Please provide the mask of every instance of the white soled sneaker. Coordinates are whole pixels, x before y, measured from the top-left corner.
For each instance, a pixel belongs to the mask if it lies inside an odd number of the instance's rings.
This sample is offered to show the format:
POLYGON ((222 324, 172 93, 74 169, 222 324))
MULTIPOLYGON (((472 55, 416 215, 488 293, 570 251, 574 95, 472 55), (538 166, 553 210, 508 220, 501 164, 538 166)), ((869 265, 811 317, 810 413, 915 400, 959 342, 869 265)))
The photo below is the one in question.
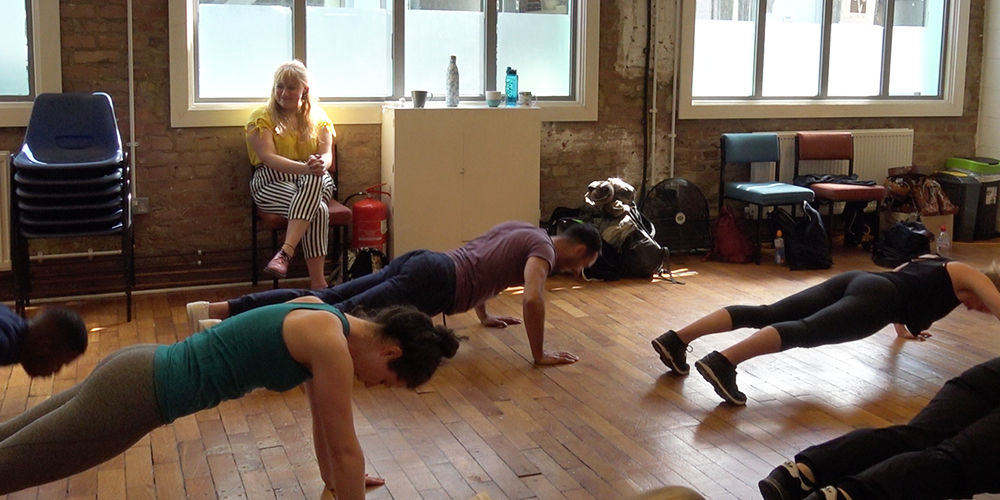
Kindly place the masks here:
POLYGON ((198 321, 198 332, 203 331, 222 322, 222 320, 216 319, 203 319, 198 321))
POLYGON ((201 330, 199 326, 199 321, 209 319, 209 302, 205 301, 197 301, 186 304, 186 306, 189 329, 190 333, 195 333, 201 330))

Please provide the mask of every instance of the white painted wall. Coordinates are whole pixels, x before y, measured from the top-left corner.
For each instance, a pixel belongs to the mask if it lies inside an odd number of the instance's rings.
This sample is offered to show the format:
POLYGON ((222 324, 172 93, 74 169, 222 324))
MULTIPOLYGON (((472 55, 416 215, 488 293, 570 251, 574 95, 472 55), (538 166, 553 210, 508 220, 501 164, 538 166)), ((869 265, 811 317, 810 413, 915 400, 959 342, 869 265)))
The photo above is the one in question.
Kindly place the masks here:
MULTIPOLYGON (((980 98, 980 105, 976 141, 976 155, 985 157, 1000 158, 1000 1, 986 2, 984 24, 983 59, 980 98)), ((995 227, 1000 231, 1000 216, 995 227)))
POLYGON ((976 145, 976 155, 995 158, 1000 158, 1000 2, 986 2, 985 9, 982 76, 981 81, 980 104, 976 145))

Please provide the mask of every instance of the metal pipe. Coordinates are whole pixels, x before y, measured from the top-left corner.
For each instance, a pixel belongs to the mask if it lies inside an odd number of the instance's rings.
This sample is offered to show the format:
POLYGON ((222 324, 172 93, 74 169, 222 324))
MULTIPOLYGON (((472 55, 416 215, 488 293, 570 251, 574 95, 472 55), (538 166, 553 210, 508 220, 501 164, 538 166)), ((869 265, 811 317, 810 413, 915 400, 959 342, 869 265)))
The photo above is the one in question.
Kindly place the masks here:
POLYGON ((675 153, 677 110, 679 101, 678 90, 678 80, 680 49, 679 45, 681 38, 680 33, 682 25, 681 22, 681 0, 675 0, 674 37, 674 42, 673 73, 672 77, 673 83, 672 94, 671 125, 669 137, 670 141, 670 173, 669 178, 675 178, 675 153))
POLYGON ((134 74, 133 37, 133 23, 132 0, 127 0, 127 28, 128 78, 129 140, 127 144, 129 152, 129 161, 130 191, 132 203, 135 203, 137 194, 136 179, 136 147, 138 144, 135 137, 134 74))
POLYGON ((643 158, 642 173, 638 200, 643 201, 645 197, 649 164, 649 106, 650 66, 652 11, 652 2, 655 0, 647 0, 646 7, 646 36, 644 52, 643 95, 643 113, 641 122, 642 126, 643 140, 643 158))
POLYGON ((121 255, 122 251, 120 250, 98 251, 89 250, 86 252, 64 253, 47 255, 40 253, 30 256, 30 260, 35 261, 53 260, 73 258, 81 258, 85 257, 89 259, 100 256, 106 256, 121 255))
POLYGON ((654 0, 649 0, 651 3, 651 16, 650 37, 652 41, 650 48, 651 52, 652 84, 652 91, 651 100, 648 111, 650 123, 650 142, 649 153, 650 157, 649 162, 652 171, 650 175, 655 176, 656 168, 656 133, 657 111, 658 106, 657 99, 658 74, 657 67, 657 31, 658 7, 654 0))

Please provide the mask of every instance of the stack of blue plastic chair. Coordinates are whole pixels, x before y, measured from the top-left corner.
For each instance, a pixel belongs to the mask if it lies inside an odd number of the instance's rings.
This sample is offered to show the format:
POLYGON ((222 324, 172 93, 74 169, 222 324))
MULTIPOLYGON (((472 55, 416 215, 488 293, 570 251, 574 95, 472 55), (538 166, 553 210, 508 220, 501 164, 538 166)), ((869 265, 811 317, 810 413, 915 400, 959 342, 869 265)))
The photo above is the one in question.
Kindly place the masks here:
POLYGON ((120 237, 127 306, 127 320, 131 320, 132 299, 131 293, 134 282, 134 244, 131 219, 131 199, 127 156, 122 144, 110 96, 105 93, 65 93, 61 94, 42 94, 36 97, 22 148, 12 161, 11 228, 13 247, 12 258, 17 292, 16 303, 17 311, 22 314, 30 299, 31 281, 28 240, 42 238, 72 238, 102 236, 120 237))

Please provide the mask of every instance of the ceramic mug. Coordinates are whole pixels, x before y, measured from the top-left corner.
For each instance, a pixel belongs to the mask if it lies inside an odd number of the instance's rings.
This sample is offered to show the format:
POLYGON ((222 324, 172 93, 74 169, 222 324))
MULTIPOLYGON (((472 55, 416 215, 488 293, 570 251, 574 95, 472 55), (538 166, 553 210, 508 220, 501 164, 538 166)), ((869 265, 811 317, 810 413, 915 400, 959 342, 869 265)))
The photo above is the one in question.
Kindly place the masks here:
POLYGON ((517 104, 520 106, 532 106, 536 105, 538 101, 537 96, 535 96, 529 91, 523 91, 518 93, 517 104))
POLYGON ((486 91, 485 98, 488 106, 494 108, 498 107, 504 100, 504 96, 502 92, 498 91, 486 91))
POLYGON ((412 90, 411 93, 413 105, 414 108, 424 108, 427 101, 433 98, 434 94, 430 92, 423 90, 412 90))

